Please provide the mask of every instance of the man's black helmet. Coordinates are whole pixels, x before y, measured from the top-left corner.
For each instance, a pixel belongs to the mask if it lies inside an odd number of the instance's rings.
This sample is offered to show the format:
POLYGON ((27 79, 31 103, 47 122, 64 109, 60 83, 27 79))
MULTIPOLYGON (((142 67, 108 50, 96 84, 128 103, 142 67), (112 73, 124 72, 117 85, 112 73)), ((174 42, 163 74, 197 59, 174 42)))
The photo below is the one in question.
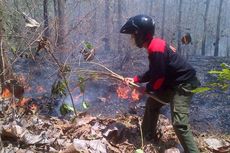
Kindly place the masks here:
POLYGON ((134 34, 135 38, 135 42, 138 47, 143 47, 143 43, 148 40, 149 35, 150 36, 153 36, 155 31, 155 25, 154 21, 150 16, 144 15, 136 15, 136 16, 129 18, 127 22, 123 25, 120 31, 120 33, 129 34, 134 34))

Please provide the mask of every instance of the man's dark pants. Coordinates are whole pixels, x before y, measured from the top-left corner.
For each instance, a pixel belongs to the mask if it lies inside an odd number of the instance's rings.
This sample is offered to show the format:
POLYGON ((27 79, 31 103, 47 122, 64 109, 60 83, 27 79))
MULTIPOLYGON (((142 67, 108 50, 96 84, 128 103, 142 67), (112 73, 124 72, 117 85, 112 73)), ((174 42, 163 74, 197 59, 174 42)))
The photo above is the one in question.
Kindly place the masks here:
MULTIPOLYGON (((185 153, 199 153, 199 151, 195 142, 189 126, 189 107, 192 96, 193 95, 190 91, 195 88, 198 82, 192 82, 178 85, 172 89, 170 88, 165 91, 161 93, 156 94, 157 97, 166 102, 170 102, 172 123, 177 136, 185 151, 185 153)), ((148 98, 147 102, 146 103, 146 108, 142 125, 143 134, 146 139, 151 138, 157 139, 156 132, 157 121, 159 116, 160 108, 164 105, 151 98, 148 98)))

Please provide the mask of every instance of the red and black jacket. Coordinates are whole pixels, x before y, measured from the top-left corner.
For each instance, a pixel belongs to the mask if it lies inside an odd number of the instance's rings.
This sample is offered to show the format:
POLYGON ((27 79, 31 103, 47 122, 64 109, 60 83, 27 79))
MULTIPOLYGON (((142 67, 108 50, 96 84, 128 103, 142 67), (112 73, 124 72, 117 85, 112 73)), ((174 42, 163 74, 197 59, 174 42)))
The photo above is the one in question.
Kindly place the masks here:
POLYGON ((181 57, 163 40, 158 38, 153 38, 148 47, 149 69, 147 72, 142 75, 134 77, 134 82, 137 83, 142 83, 149 82, 146 86, 146 90, 149 91, 159 91, 163 90, 168 87, 171 86, 179 85, 179 84, 187 82, 193 78, 196 74, 196 72, 193 67, 189 64, 181 57))

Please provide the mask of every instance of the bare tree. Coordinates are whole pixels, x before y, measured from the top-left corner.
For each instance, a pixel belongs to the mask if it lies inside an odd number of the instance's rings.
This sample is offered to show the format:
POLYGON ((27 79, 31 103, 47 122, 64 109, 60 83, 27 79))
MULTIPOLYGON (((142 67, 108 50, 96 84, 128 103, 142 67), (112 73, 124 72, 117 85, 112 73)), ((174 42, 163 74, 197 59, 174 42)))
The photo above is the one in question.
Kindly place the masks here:
POLYGON ((53 0, 53 5, 54 3, 53 7, 54 5, 54 13, 55 17, 58 16, 58 9, 57 0, 53 0))
POLYGON ((181 53, 181 41, 180 43, 181 35, 181 26, 182 12, 182 0, 180 0, 179 3, 179 13, 177 27, 177 39, 178 39, 177 43, 178 41, 177 45, 177 49, 179 54, 181 53))
POLYGON ((0 59, 0 77, 1 87, 3 90, 4 86, 4 82, 6 79, 10 79, 13 78, 13 75, 11 67, 8 61, 8 57, 5 52, 3 45, 4 26, 3 9, 4 9, 3 6, 3 2, 4 1, 0 0, 0 56, 1 54, 0 59))
POLYGON ((163 11, 162 22, 161 35, 162 39, 164 36, 165 22, 165 18, 166 8, 166 0, 163 0, 163 11))
POLYGON ((153 5, 154 1, 155 0, 151 0, 150 2, 149 9, 149 15, 153 14, 152 13, 153 7, 154 3, 153 5))
MULTIPOLYGON (((117 21, 118 28, 116 29, 119 29, 122 23, 122 10, 121 5, 122 7, 122 0, 118 0, 117 4, 118 6, 118 17, 117 15, 118 19, 118 23, 117 21)), ((118 39, 118 51, 121 51, 122 47, 121 46, 122 42, 121 44, 121 37, 119 34, 118 39)))
POLYGON ((216 34, 215 47, 214 52, 214 56, 218 56, 219 52, 219 47, 220 33, 220 28, 221 14, 222 10, 223 0, 220 0, 219 5, 218 15, 217 20, 216 34))
POLYGON ((105 27, 106 25, 105 30, 105 37, 104 42, 105 42, 104 46, 104 50, 110 50, 111 46, 110 45, 110 23, 109 25, 110 21, 110 7, 109 9, 110 5, 110 1, 109 0, 105 0, 105 8, 104 12, 105 16, 105 27))
POLYGON ((64 0, 58 0, 58 4, 57 2, 58 6, 58 36, 57 40, 58 46, 62 46, 64 44, 64 40, 66 32, 65 19, 65 7, 66 1, 64 0))
POLYGON ((0 0, 0 48, 1 46, 0 51, 0 56, 1 54, 0 63, 0 74, 1 88, 3 87, 4 77, 4 55, 3 57, 4 53, 4 52, 2 48, 2 44, 3 40, 2 41, 3 36, 2 38, 3 32, 3 9, 2 0, 0 0))
POLYGON ((207 27, 207 20, 208 12, 210 4, 210 0, 206 0, 205 4, 205 8, 204 21, 204 28, 203 26, 204 30, 202 41, 202 54, 204 57, 205 53, 206 39, 207 27))
POLYGON ((95 36, 97 29, 97 12, 98 10, 96 5, 97 1, 93 1, 92 3, 91 1, 92 7, 94 10, 94 12, 92 22, 92 31, 95 36))
POLYGON ((49 37, 49 28, 48 13, 48 2, 47 4, 48 0, 43 0, 43 7, 44 11, 43 9, 44 24, 44 30, 45 28, 44 35, 47 37, 49 37))
POLYGON ((229 57, 230 55, 230 47, 229 40, 229 36, 227 36, 227 43, 226 52, 226 56, 229 57))

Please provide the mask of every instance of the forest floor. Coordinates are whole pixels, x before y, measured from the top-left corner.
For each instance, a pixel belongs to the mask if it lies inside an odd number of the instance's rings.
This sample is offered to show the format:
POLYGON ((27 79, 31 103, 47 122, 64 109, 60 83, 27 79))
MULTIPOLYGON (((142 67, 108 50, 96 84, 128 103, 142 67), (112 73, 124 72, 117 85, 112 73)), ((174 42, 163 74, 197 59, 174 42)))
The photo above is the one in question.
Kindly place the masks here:
MULTIPOLYGON (((78 114, 76 118, 68 119, 54 117, 47 115, 42 115, 35 111, 30 107, 26 106, 20 107, 15 107, 11 104, 4 102, 1 107, 0 121, 1 137, 1 153, 12 153, 48 152, 71 153, 77 152, 92 153, 134 153, 132 152, 140 153, 144 152, 149 153, 156 153, 161 152, 172 153, 183 152, 170 122, 165 116, 160 115, 158 126, 159 143, 157 144, 150 142, 143 141, 141 134, 140 127, 142 120, 140 116, 134 115, 118 115, 112 118, 108 117, 98 117, 90 115, 84 112, 78 114)), ((225 135, 206 133, 201 133, 193 131, 201 152, 210 153, 208 152, 226 153, 230 151, 230 135, 225 135)))

